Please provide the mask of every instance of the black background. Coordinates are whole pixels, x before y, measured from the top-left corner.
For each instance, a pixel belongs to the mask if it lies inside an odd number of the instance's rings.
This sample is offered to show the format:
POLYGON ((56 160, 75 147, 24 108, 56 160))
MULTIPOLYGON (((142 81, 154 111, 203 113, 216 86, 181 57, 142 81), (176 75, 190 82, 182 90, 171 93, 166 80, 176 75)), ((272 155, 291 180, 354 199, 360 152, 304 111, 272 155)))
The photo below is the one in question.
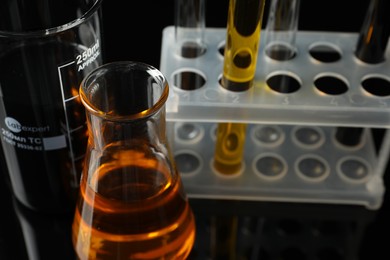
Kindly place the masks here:
MULTIPOLYGON (((163 28, 167 26, 174 25, 174 0, 166 0, 162 1, 152 0, 132 1, 110 0, 105 0, 103 3, 104 10, 103 14, 105 39, 105 50, 107 62, 119 60, 133 60, 146 62, 156 67, 159 67, 160 52, 162 33, 163 28)), ((358 32, 363 22, 365 13, 370 0, 301 0, 301 4, 298 30, 330 31, 351 32, 358 32)), ((206 27, 226 27, 228 4, 229 0, 206 0, 206 27)), ((263 28, 265 27, 268 14, 269 0, 267 0, 264 13, 263 28)))

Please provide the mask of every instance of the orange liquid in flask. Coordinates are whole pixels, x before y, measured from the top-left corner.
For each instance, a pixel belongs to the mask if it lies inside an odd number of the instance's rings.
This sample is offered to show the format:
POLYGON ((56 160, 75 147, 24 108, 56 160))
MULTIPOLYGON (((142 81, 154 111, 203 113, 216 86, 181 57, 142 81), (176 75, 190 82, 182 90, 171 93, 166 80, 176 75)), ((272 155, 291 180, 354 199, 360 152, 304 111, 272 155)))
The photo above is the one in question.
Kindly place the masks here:
POLYGON ((195 227, 193 214, 182 190, 182 185, 179 178, 172 178, 171 171, 163 155, 159 157, 149 148, 142 147, 136 150, 123 150, 119 147, 111 147, 104 157, 109 158, 107 163, 101 163, 93 176, 88 181, 84 175, 81 181, 81 192, 77 206, 73 228, 73 241, 78 255, 82 259, 186 259, 193 246, 195 235, 195 227))

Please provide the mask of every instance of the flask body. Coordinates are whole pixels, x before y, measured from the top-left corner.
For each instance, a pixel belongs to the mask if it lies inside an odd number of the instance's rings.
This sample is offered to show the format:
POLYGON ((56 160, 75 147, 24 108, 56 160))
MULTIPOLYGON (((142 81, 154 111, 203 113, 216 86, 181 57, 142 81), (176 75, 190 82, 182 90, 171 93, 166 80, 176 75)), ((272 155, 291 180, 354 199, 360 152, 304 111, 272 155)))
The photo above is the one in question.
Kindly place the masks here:
POLYGON ((80 89, 81 98, 86 109, 89 138, 83 173, 80 184, 80 191, 73 224, 73 243, 79 259, 186 259, 192 248, 195 237, 195 226, 194 217, 175 166, 165 134, 165 103, 168 93, 168 85, 159 71, 145 64, 130 62, 118 62, 105 65, 93 72, 83 82, 80 89))

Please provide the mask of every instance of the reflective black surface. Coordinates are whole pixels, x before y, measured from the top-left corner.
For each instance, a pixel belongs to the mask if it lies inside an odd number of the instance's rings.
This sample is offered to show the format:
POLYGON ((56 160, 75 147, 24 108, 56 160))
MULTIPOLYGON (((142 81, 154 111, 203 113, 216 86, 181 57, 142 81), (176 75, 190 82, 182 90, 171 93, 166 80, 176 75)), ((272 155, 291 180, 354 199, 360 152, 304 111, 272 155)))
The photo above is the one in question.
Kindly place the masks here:
MULTIPOLYGON (((388 220, 390 219, 388 197, 385 195, 385 202, 379 210, 374 211, 358 206, 288 203, 199 200, 190 200, 192 206, 195 213, 197 224, 197 237, 190 259, 238 259, 285 260, 296 259, 303 260, 307 259, 320 260, 357 260, 390 259, 390 252, 387 245, 389 228, 388 220)), ((71 244, 71 215, 48 215, 26 209, 13 199, 2 174, 0 183, 2 212, 0 226, 0 260, 27 260, 76 259, 71 244)))

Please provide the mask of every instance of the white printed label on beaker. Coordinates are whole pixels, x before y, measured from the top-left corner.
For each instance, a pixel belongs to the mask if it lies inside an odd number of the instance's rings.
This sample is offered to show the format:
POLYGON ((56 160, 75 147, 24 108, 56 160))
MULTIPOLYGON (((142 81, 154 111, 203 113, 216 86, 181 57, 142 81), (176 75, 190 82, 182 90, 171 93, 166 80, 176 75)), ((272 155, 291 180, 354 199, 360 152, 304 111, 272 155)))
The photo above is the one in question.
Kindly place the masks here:
POLYGON ((39 137, 35 137, 34 134, 38 133, 41 135, 44 133, 48 133, 50 130, 49 126, 39 127, 31 126, 27 126, 23 125, 15 119, 11 117, 6 117, 4 121, 6 126, 9 129, 1 128, 2 138, 4 142, 21 149, 34 151, 51 150, 55 150, 67 147, 65 135, 61 135, 52 137, 43 138, 39 137), (23 136, 23 134, 27 134, 27 136, 23 136))
POLYGON ((80 54, 76 56, 76 62, 78 69, 77 68, 78 72, 79 72, 83 70, 88 66, 91 64, 99 57, 100 53, 100 46, 99 39, 96 39, 96 43, 90 47, 89 47, 80 54))

